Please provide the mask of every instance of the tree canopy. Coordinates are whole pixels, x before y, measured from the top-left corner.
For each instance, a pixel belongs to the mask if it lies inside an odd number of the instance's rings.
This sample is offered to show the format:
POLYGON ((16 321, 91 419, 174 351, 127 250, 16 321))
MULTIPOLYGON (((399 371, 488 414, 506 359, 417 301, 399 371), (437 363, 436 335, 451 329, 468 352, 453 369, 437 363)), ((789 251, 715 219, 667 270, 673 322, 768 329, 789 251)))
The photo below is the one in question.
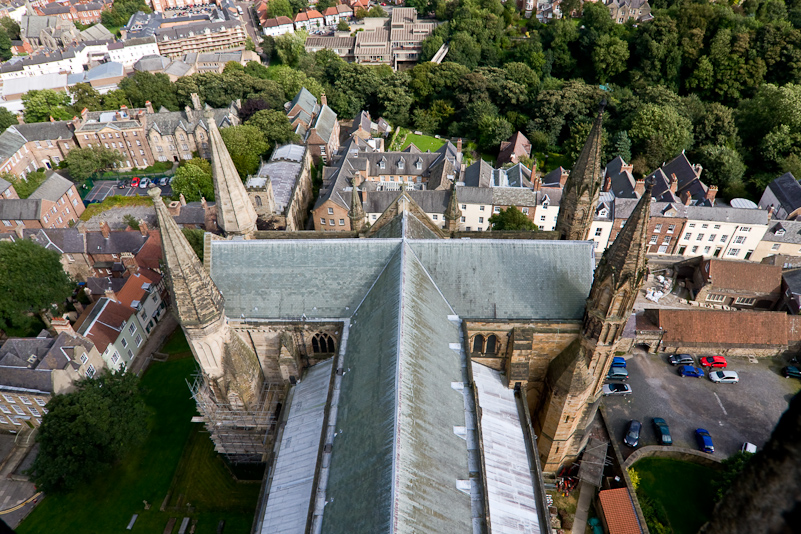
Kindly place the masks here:
POLYGON ((121 153, 114 149, 104 148, 98 144, 88 148, 74 148, 69 151, 64 161, 71 177, 77 181, 82 181, 86 180, 96 173, 109 170, 123 161, 123 157, 121 153))
POLYGON ((0 270, 3 274, 0 278, 0 329, 19 328, 29 323, 29 314, 37 314, 55 304, 62 304, 72 292, 73 286, 68 276, 64 271, 60 261, 60 254, 54 250, 48 250, 29 240, 17 240, 13 242, 0 240, 0 270))
POLYGON ((265 154, 269 148, 260 129, 251 125, 239 125, 225 128, 219 131, 233 162, 243 181, 250 175, 255 174, 259 167, 261 156, 265 154))
POLYGON ((73 112, 69 95, 64 92, 60 92, 48 89, 41 90, 32 90, 25 93, 22 97, 24 108, 25 123, 44 122, 50 120, 51 117, 56 120, 65 120, 73 118, 73 112))
POLYGON ((115 462, 120 460, 134 447, 143 441, 147 434, 147 410, 139 386, 139 380, 135 373, 115 374, 105 371, 96 379, 84 379, 77 382, 75 391, 53 397, 47 404, 48 413, 44 415, 36 440, 39 444, 40 450, 30 470, 33 480, 39 489, 51 493, 70 490, 81 482, 91 479, 115 462))
POLYGON ((492 230, 501 231, 517 231, 524 230, 533 231, 537 230, 537 226, 524 214, 516 206, 510 206, 509 208, 501 210, 499 213, 494 214, 488 219, 492 230))
POLYGON ((211 164, 206 160, 199 158, 194 158, 190 160, 184 160, 176 171, 175 176, 171 184, 173 195, 177 196, 183 194, 186 200, 190 202, 199 201, 204 198, 208 201, 215 201, 215 195, 211 168, 211 164))

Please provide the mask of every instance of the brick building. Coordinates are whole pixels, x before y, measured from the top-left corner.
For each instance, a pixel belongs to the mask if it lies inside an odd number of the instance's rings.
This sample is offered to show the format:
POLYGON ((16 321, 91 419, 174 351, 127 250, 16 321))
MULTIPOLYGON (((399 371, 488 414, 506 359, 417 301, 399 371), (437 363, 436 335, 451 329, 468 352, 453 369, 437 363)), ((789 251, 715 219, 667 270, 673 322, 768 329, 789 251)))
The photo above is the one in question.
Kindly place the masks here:
MULTIPOLYGON (((66 228, 75 223, 83 212, 85 208, 79 196, 74 183, 52 171, 48 171, 49 177, 26 199, 15 198, 16 194, 0 199, 0 233, 16 232, 20 237, 24 229, 49 228, 66 228)), ((13 191, 12 187, 5 190, 8 192, 13 191)))

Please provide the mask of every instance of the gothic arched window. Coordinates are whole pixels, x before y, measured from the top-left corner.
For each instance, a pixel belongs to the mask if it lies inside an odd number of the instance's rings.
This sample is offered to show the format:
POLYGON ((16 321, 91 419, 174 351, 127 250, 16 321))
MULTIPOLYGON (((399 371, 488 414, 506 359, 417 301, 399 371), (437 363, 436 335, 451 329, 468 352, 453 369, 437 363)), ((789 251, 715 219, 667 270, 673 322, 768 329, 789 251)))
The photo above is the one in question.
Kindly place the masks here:
POLYGON ((474 337, 473 344, 473 352, 479 353, 483 353, 484 351, 484 337, 481 335, 477 335, 474 337))
POLYGON ((487 337, 486 343, 486 347, 484 352, 488 354, 495 354, 498 349, 498 338, 494 334, 487 337))
POLYGON ((335 342, 332 336, 325 333, 316 333, 312 339, 312 351, 314 354, 333 353, 336 351, 335 342))
POLYGON ((262 201, 260 196, 255 196, 255 201, 256 207, 262 207, 262 201))

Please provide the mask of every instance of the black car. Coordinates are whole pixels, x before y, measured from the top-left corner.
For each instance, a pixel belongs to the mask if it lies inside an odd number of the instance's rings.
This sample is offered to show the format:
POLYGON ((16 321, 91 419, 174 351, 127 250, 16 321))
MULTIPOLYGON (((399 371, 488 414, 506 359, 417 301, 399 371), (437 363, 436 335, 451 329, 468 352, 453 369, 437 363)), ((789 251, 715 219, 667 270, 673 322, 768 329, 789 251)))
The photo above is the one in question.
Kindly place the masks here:
POLYGON ((671 354, 668 359, 669 363, 675 366, 678 365, 694 365, 694 361, 693 357, 689 354, 671 354))
POLYGON ((624 438, 623 443, 635 449, 638 446, 640 434, 642 428, 642 424, 636 420, 631 420, 625 437, 624 438))
POLYGON ((670 433, 669 428, 665 420, 661 418, 653 418, 653 423, 654 429, 657 439, 661 445, 672 445, 672 438, 670 433))
POLYGON ((128 187, 130 185, 124 180, 117 183, 117 188, 123 189, 128 187))

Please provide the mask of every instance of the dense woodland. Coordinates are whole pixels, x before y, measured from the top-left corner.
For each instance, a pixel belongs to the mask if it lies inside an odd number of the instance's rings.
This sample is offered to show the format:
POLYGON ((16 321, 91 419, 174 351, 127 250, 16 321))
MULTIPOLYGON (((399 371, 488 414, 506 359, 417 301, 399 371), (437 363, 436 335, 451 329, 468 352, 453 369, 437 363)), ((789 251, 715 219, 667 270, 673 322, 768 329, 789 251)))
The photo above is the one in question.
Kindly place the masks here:
POLYGON ((264 40, 263 49, 273 57, 269 68, 251 62, 246 68, 231 63, 223 74, 200 73, 170 83, 166 76, 141 73, 120 82, 120 90, 101 97, 83 86, 75 104, 47 102, 47 110, 26 105, 26 119, 45 120, 48 115, 72 115, 77 108, 102 109, 116 106, 120 100, 142 107, 147 99, 175 111, 190 103, 190 94, 197 91, 209 105, 223 107, 233 99, 242 98, 244 121, 260 110, 277 110, 303 86, 319 96, 323 91, 340 118, 350 118, 363 108, 396 124, 430 133, 475 139, 482 153, 495 153, 500 142, 519 129, 527 135, 538 152, 576 156, 603 99, 607 101, 604 123, 607 157, 619 155, 634 163, 636 173, 646 174, 685 149, 691 161, 704 165, 703 181, 719 186, 724 197, 742 196, 757 197, 766 184, 782 172, 801 173, 801 0, 746 0, 739 6, 701 1, 654 0, 654 20, 640 24, 614 24, 605 6, 587 2, 579 19, 562 19, 544 26, 533 19, 521 19, 510 1, 505 5, 498 0, 439 0, 427 4, 414 0, 419 10, 445 21, 423 45, 424 61, 433 55, 444 41, 451 50, 442 66, 423 61, 410 70, 393 72, 390 68, 348 64, 329 51, 306 54, 302 32, 264 40))

